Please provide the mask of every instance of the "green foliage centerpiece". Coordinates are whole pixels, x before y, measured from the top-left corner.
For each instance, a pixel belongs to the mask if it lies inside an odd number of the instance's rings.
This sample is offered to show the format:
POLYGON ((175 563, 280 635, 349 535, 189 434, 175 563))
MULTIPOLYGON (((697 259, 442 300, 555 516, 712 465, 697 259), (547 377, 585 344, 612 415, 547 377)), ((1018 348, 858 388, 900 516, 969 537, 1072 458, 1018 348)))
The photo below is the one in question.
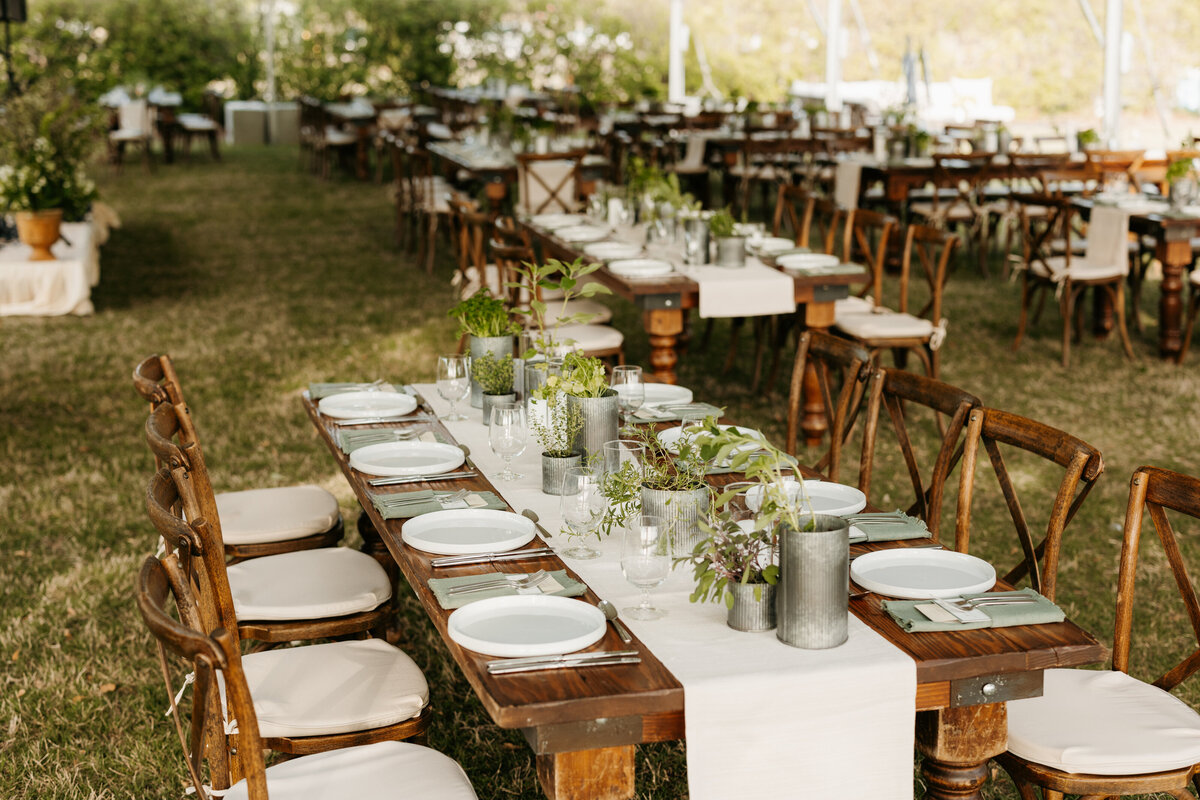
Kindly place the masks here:
POLYGON ((582 419, 582 426, 575 438, 575 449, 583 454, 584 458, 589 460, 601 454, 605 443, 619 438, 619 410, 618 395, 609 385, 604 364, 598 358, 588 357, 573 351, 563 356, 561 387, 566 396, 567 403, 578 408, 582 419))
POLYGON ((745 237, 737 234, 736 221, 728 209, 723 209, 713 214, 709 219, 709 229, 711 237, 716 241, 716 264, 725 267, 741 267, 745 265, 745 237))
POLYGON ((472 376, 480 385, 482 394, 481 398, 482 418, 485 425, 489 425, 492 406, 499 402, 516 400, 514 389, 514 361, 511 353, 498 357, 491 352, 485 352, 480 358, 472 360, 472 376))
MULTIPOLYGON (((520 331, 520 326, 503 300, 492 296, 487 289, 483 288, 456 304, 447 314, 458 321, 460 336, 468 336, 469 352, 473 362, 483 357, 486 352, 498 360, 507 356, 511 359, 514 348, 514 336, 520 331)), ((477 376, 472 374, 471 407, 482 408, 483 391, 477 376)))

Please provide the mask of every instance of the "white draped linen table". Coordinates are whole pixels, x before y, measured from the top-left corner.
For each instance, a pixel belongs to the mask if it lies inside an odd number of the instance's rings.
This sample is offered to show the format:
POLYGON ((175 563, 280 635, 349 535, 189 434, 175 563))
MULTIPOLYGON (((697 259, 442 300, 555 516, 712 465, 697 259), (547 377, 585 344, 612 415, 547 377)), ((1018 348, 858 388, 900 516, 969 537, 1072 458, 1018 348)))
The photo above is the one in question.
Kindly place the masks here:
POLYGON ((91 222, 62 224, 62 239, 51 248, 57 260, 49 261, 29 261, 31 250, 27 245, 13 243, 0 247, 0 316, 50 316, 71 314, 80 315, 90 314, 94 311, 89 292, 99 281, 99 244, 91 222))
MULTIPOLYGON (((914 710, 916 703, 915 662, 851 614, 849 641, 835 649, 816 651, 793 648, 778 641, 773 633, 739 633, 726 626, 724 604, 693 604, 687 599, 693 587, 690 570, 680 567, 652 595, 654 604, 669 611, 664 619, 653 621, 623 620, 684 686, 689 796, 693 800, 837 798, 841 800, 901 800, 913 797, 914 710)), ((488 429, 472 414, 468 421, 443 423, 459 443, 469 446, 474 461, 512 508, 534 510, 553 537, 549 542, 556 550, 565 547, 558 498, 541 493, 540 456, 535 441, 512 464, 524 477, 510 483, 495 479, 502 462, 489 450, 488 429)), ((599 542, 600 559, 566 561, 595 592, 621 608, 636 604, 638 593, 620 574, 618 536, 599 542)), ((440 415, 449 409, 432 384, 416 387, 440 415)))

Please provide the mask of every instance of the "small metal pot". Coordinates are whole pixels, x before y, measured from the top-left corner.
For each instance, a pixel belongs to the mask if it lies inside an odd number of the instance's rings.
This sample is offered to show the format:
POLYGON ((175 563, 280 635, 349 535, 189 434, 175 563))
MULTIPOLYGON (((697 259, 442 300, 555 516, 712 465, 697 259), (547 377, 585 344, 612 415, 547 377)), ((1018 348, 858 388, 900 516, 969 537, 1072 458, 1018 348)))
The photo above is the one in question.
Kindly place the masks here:
MULTIPOLYGON (((505 356, 513 354, 513 336, 487 337, 478 337, 470 336, 469 341, 469 352, 472 359, 479 358, 490 351, 495 359, 501 359, 505 356)), ((482 408, 482 389, 479 383, 472 376, 471 387, 470 405, 475 408, 482 408)))
POLYGON ((498 394, 491 394, 483 393, 481 396, 482 421, 485 426, 490 426, 490 416, 493 406, 500 403, 516 401, 516 393, 498 394))
POLYGON ((777 637, 786 644, 807 649, 826 649, 840 646, 848 638, 848 523, 841 516, 815 515, 815 530, 796 531, 788 527, 782 528, 780 538, 780 576, 776 598, 778 628, 777 637))
POLYGON ((652 489, 642 486, 642 514, 655 516, 668 520, 673 529, 673 545, 675 554, 681 556, 692 552, 696 546, 704 537, 699 525, 700 521, 708 511, 710 499, 710 491, 706 486, 691 490, 666 490, 652 489))
POLYGON ((742 236, 716 238, 717 257, 715 262, 718 266, 727 267, 745 267, 745 247, 746 238, 742 236))
POLYGON ((583 425, 574 442, 574 449, 582 453, 585 458, 590 459, 593 455, 602 453, 604 443, 618 438, 619 418, 618 394, 610 388, 603 396, 594 398, 579 397, 567 395, 568 402, 579 407, 582 415, 583 425))
POLYGON ((564 457, 551 456, 542 452, 542 490, 545 494, 557 496, 561 495, 562 481, 564 476, 568 469, 581 466, 582 456, 577 453, 564 457))
POLYGON ((735 583, 726 587, 734 596, 733 606, 728 610, 727 625, 736 630, 750 632, 768 631, 776 627, 776 615, 775 600, 776 586, 768 584, 735 583), (756 589, 758 596, 756 600, 756 589))

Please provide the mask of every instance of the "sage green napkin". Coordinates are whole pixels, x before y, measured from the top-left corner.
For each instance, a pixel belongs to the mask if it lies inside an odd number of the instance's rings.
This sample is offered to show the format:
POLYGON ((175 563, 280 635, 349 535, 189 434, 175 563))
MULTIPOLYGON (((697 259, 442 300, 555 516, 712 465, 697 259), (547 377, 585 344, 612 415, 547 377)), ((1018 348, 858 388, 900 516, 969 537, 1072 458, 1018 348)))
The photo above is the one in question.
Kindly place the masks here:
POLYGON ((812 252, 811 248, 801 247, 795 247, 789 249, 773 251, 769 253, 760 253, 759 258, 765 261, 772 261, 781 256, 796 254, 806 254, 812 252))
POLYGON ((482 491, 469 493, 460 503, 444 505, 434 497, 443 497, 454 493, 449 491, 435 491, 427 489, 396 493, 371 495, 372 503, 384 519, 407 519, 433 512, 454 509, 473 509, 508 510, 508 504, 492 492, 482 491), (401 505, 393 505, 386 502, 386 498, 402 497, 412 501, 401 505))
POLYGON ((894 541, 928 537, 930 533, 924 521, 917 517, 912 517, 900 511, 895 512, 861 513, 853 515, 854 519, 850 520, 850 543, 894 541), (860 521, 868 524, 857 525, 860 521))
MULTIPOLYGON (((477 582, 497 573, 493 572, 480 575, 459 576, 450 578, 434 578, 429 580, 428 585, 443 608, 448 610, 458 608, 481 599, 518 595, 518 591, 510 585, 503 585, 483 590, 452 596, 446 594, 447 590, 462 585, 477 582)), ((548 573, 550 579, 557 583, 558 589, 548 580, 534 590, 526 590, 525 594, 542 594, 567 597, 581 596, 587 592, 587 586, 568 577, 565 570, 556 570, 548 573)), ((517 575, 522 577, 527 573, 517 575)))
POLYGON ((309 393, 312 400, 317 401, 334 394, 364 390, 371 386, 374 390, 394 392, 399 391, 394 385, 386 383, 375 386, 368 382, 314 382, 309 384, 309 393))
POLYGON ((991 592, 962 595, 966 598, 1017 596, 1033 596, 1037 602, 1008 605, 983 606, 978 608, 990 618, 986 621, 974 622, 933 622, 915 607, 933 602, 928 600, 887 600, 882 603, 882 608, 907 632, 924 632, 947 631, 1053 623, 1062 622, 1065 618, 1064 612, 1055 604, 1032 589, 1025 589, 1011 592, 991 592))
POLYGON ((650 409, 646 408, 632 414, 631 419, 636 422, 645 423, 680 421, 686 418, 704 418, 709 416, 720 417, 725 413, 723 409, 707 403, 698 402, 683 404, 662 404, 655 407, 652 414, 650 409))
POLYGON ((367 429, 341 429, 337 430, 339 446, 347 455, 364 446, 395 441, 421 441, 447 443, 453 443, 439 432, 428 430, 418 433, 414 439, 400 439, 395 436, 395 429, 383 428, 367 429))

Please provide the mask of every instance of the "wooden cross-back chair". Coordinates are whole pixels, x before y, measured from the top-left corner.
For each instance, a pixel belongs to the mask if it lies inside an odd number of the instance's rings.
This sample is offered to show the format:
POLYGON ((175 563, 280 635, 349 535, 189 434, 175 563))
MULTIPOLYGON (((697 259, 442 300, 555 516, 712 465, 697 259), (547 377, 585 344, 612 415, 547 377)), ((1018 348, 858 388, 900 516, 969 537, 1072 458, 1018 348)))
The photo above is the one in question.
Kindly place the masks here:
POLYGON ((830 439, 829 448, 813 466, 834 481, 839 481, 843 448, 857 420, 873 369, 868 352, 863 348, 839 338, 817 331, 805 331, 800 338, 794 363, 789 396, 785 448, 788 453, 798 456, 798 435, 803 417, 810 413, 824 415, 830 439), (808 408, 804 402, 805 390, 815 380, 820 402, 820 408, 808 408))
POLYGON ((876 457, 879 445, 880 413, 885 408, 912 487, 914 499, 907 509, 907 513, 921 517, 926 523, 933 537, 938 539, 946 481, 964 456, 963 434, 972 410, 983 404, 979 398, 949 384, 902 370, 886 368, 874 371, 870 379, 860 468, 859 487, 870 499, 876 457), (925 478, 913 438, 911 406, 925 407, 933 412, 938 431, 936 453, 925 478))
POLYGON ((1103 184, 1117 177, 1127 179, 1131 192, 1137 185, 1137 172, 1145 160, 1145 150, 1118 150, 1088 149, 1087 154, 1087 163, 1097 175, 1099 180, 1103 184))
MULTIPOLYGON (((1181 800, 1195 800, 1189 786, 1200 792, 1200 714, 1171 692, 1200 670, 1200 605, 1180 534, 1166 513, 1183 515, 1193 525, 1200 516, 1200 479, 1163 469, 1143 465, 1132 474, 1118 574, 1115 632, 1111 670, 1046 669, 1042 697, 1008 703, 1008 751, 997 758, 1024 798, 1035 798, 1039 787, 1045 800, 1059 800, 1068 794, 1092 800, 1132 795, 1157 796, 1160 792, 1181 800), (1134 631, 1135 579, 1143 544, 1142 529, 1145 516, 1149 515, 1183 606, 1183 613, 1168 614, 1155 602, 1153 619, 1187 620, 1187 633, 1177 622, 1169 639, 1160 630, 1140 641, 1142 652, 1152 651, 1172 666, 1148 683, 1130 675, 1134 631)), ((1153 589, 1142 593, 1155 600, 1160 596, 1153 589)))
POLYGON ((229 800, 295 800, 308 797, 352 797, 364 800, 473 800, 477 797, 461 768, 453 760, 424 746, 400 741, 362 739, 266 767, 263 752, 273 740, 260 734, 260 723, 246 663, 255 656, 241 657, 237 637, 225 627, 206 628, 200 619, 190 584, 173 555, 161 560, 151 556, 144 561, 136 584, 136 601, 141 617, 155 640, 173 720, 187 766, 188 782, 197 797, 220 796, 229 800), (194 678, 194 696, 186 725, 175 699, 170 655, 184 662, 194 678))
POLYGON ((785 231, 790 232, 793 240, 798 247, 809 247, 809 239, 814 209, 814 197, 810 192, 802 187, 784 184, 779 187, 772 225, 772 235, 778 237, 785 231))
POLYGON ((415 216, 418 245, 417 264, 423 263, 428 274, 432 275, 436 253, 436 241, 439 228, 443 220, 448 218, 451 212, 448 197, 449 191, 445 184, 436 177, 432 157, 428 151, 418 146, 411 146, 407 150, 408 176, 413 212, 415 216))
POLYGON ((854 209, 849 211, 842 254, 844 261, 863 264, 869 269, 870 281, 859 293, 860 297, 872 292, 876 305, 882 306, 882 282, 891 234, 898 224, 898 220, 886 214, 865 209, 854 209))
POLYGON ((974 245, 977 250, 978 262, 982 273, 986 278, 989 273, 986 260, 989 210, 985 189, 992 179, 1003 175, 992 166, 995 156, 995 152, 974 152, 969 154, 935 155, 932 179, 932 189, 928 200, 909 203, 909 213, 918 221, 931 227, 949 229, 961 225, 964 245, 974 245))
POLYGON ((524 153, 517 155, 519 191, 519 201, 524 212, 531 215, 558 212, 572 212, 579 208, 578 191, 580 176, 580 164, 585 153, 581 151, 542 154, 524 153))
POLYGON ((839 208, 832 200, 824 198, 813 198, 810 218, 809 241, 808 247, 815 252, 845 256, 850 243, 850 221, 846 212, 839 208))
MULTIPOLYGON (((197 548, 187 555, 201 559, 208 571, 237 592, 230 591, 222 623, 247 638, 270 645, 308 639, 384 633, 394 612, 392 583, 383 567, 369 555, 346 548, 330 547, 267 555, 226 566, 220 519, 211 501, 207 471, 194 446, 176 442, 180 429, 175 408, 169 403, 162 403, 151 412, 145 426, 146 440, 161 467, 148 498, 151 519, 169 547, 177 537, 179 527, 167 519, 167 514, 193 521, 204 519, 212 540, 191 542, 197 548), (163 471, 172 478, 173 488, 162 481, 163 471)), ((215 603, 226 602, 223 592, 214 589, 215 603)))
MULTIPOLYGON (((201 498, 205 517, 215 518, 222 506, 230 522, 223 531, 225 553, 233 562, 272 554, 335 546, 343 536, 343 521, 336 499, 329 492, 312 485, 214 493, 210 485, 201 498)), ((180 444, 188 448, 189 462, 209 480, 199 437, 172 361, 167 354, 155 354, 135 365, 132 376, 135 389, 153 410, 163 403, 169 403, 175 408, 180 444)))
POLYGON ((494 296, 501 297, 506 291, 505 284, 509 280, 488 257, 487 246, 493 219, 489 213, 480 210, 477 203, 461 193, 453 192, 450 197, 452 235, 457 255, 458 265, 452 284, 457 288, 461 297, 468 297, 485 286, 494 296))
POLYGON ((1096 448, 1062 431, 1040 422, 1007 412, 989 408, 976 408, 971 411, 965 443, 957 509, 955 549, 961 552, 970 551, 972 502, 976 486, 975 468, 982 445, 992 466, 1014 527, 1023 559, 1001 577, 1011 585, 1028 576, 1031 586, 1051 600, 1055 597, 1062 536, 1104 469, 1103 457, 1096 448), (1055 493, 1044 534, 1036 543, 1001 446, 1028 453, 1064 468, 1064 473, 1055 493))
POLYGON ((740 163, 730 168, 730 172, 738 181, 736 206, 739 214, 748 215, 750 208, 752 191, 755 184, 760 185, 762 205, 766 207, 775 187, 791 184, 793 171, 800 163, 800 145, 787 138, 755 138, 749 135, 743 145, 740 163))

